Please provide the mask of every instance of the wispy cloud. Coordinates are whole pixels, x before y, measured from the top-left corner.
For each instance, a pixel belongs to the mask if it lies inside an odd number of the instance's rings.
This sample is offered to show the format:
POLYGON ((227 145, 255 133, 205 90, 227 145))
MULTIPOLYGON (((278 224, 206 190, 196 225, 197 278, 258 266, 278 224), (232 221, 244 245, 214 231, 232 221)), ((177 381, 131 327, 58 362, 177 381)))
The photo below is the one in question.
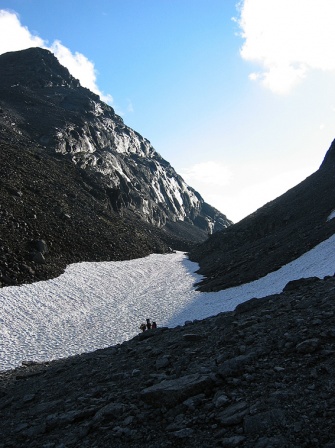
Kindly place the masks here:
POLYGON ((261 66, 261 71, 250 75, 250 79, 259 81, 266 87, 278 94, 287 94, 313 70, 330 71, 335 73, 335 29, 333 21, 335 10, 334 0, 244 0, 239 4, 240 12, 239 23, 244 41, 241 51, 241 56, 246 60, 257 63, 261 66))
POLYGON ((71 74, 80 81, 81 85, 89 89, 100 96, 102 100, 110 104, 112 103, 113 99, 111 95, 102 93, 97 84, 97 74, 93 63, 85 56, 78 52, 73 53, 58 40, 49 45, 46 41, 38 36, 31 33, 27 27, 22 25, 18 15, 14 12, 6 10, 0 10, 0 54, 11 51, 16 51, 26 49, 32 47, 40 47, 45 48, 53 52, 63 66, 67 67, 71 74))
POLYGON ((237 222, 244 217, 250 214, 268 202, 283 194, 289 189, 293 187, 310 174, 309 168, 303 167, 296 168, 290 166, 277 172, 272 161, 263 160, 263 161, 256 160, 252 162, 245 163, 241 162, 236 164, 228 165, 221 161, 216 162, 212 161, 201 163, 179 170, 179 172, 188 184, 200 192, 205 201, 211 204, 225 214, 234 222, 237 222))
POLYGON ((127 112, 132 113, 134 112, 134 108, 131 100, 129 99, 127 99, 127 112))
POLYGON ((201 186, 202 184, 211 187, 222 187, 228 185, 230 182, 232 177, 232 173, 228 166, 224 165, 223 163, 211 161, 207 161, 205 162, 196 164, 188 168, 186 168, 180 172, 181 176, 185 179, 185 181, 191 185, 197 184, 201 186))

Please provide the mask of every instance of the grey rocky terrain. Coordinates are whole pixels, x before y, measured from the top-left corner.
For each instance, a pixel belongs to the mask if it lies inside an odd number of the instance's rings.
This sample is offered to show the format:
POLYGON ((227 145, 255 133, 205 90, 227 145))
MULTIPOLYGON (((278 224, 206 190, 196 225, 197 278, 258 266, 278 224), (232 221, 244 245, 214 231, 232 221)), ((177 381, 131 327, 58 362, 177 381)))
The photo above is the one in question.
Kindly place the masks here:
POLYGON ((22 367, 0 374, 0 447, 42 447, 46 448, 95 447, 180 447, 209 448, 213 447, 284 448, 322 447, 331 448, 335 446, 334 390, 335 384, 335 277, 329 277, 323 280, 312 278, 290 282, 285 288, 283 293, 261 299, 253 299, 238 306, 234 311, 172 329, 163 328, 147 331, 120 345, 66 359, 38 364, 26 361, 22 367))

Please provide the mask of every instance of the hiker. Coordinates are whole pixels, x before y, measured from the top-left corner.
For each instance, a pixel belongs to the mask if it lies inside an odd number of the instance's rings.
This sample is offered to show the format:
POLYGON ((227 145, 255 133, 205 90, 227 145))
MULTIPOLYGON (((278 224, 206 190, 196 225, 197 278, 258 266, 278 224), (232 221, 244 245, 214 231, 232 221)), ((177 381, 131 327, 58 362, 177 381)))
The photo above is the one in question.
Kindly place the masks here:
POLYGON ((143 333, 146 329, 146 324, 144 323, 142 323, 139 328, 142 330, 143 333))
POLYGON ((152 329, 156 329, 157 327, 157 325, 155 321, 153 321, 152 324, 152 329))
POLYGON ((152 326, 151 321, 150 323, 150 319, 146 319, 146 323, 147 321, 146 326, 148 330, 150 330, 152 326))

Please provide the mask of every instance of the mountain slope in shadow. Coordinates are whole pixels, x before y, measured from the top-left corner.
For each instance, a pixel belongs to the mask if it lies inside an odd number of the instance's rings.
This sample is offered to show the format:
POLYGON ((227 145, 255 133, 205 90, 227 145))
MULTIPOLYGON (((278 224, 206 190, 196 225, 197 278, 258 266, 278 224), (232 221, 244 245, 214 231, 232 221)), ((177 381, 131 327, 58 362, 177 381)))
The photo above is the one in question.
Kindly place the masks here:
POLYGON ((335 232, 335 219, 328 219, 331 213, 335 208, 335 139, 318 170, 295 187, 276 199, 268 203, 238 223, 226 229, 211 236, 208 240, 191 250, 190 259, 200 264, 199 273, 206 277, 197 285, 201 291, 216 291, 255 280, 277 269, 300 256, 331 235, 335 232))

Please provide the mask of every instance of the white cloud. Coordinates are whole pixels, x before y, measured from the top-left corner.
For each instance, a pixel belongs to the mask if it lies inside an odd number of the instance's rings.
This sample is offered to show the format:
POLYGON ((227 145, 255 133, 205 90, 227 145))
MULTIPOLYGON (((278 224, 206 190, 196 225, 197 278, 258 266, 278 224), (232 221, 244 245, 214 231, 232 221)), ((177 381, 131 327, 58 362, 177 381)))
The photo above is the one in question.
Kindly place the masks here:
POLYGON ((131 100, 129 98, 127 101, 128 105, 127 106, 127 112, 132 113, 134 112, 134 108, 131 100))
POLYGON ((79 79, 82 86, 87 88, 100 96, 102 100, 109 103, 112 102, 112 97, 101 92, 97 85, 97 77, 96 70, 93 63, 87 57, 82 54, 78 52, 73 53, 59 41, 55 40, 49 49, 53 52, 63 66, 67 67, 70 72, 75 78, 79 79))
POLYGON ((335 11, 335 0, 245 0, 240 3, 240 13, 239 24, 242 31, 242 36, 245 40, 241 50, 241 56, 245 59, 259 64, 262 68, 262 72, 250 74, 250 79, 261 81, 264 86, 279 94, 287 93, 307 76, 311 70, 331 71, 335 73, 335 28, 333 22, 335 11))
POLYGON ((89 89, 100 96, 102 100, 110 104, 113 102, 111 95, 102 93, 97 85, 97 74, 93 63, 85 56, 78 52, 73 53, 59 41, 57 40, 49 47, 46 41, 30 32, 28 28, 24 26, 20 23, 19 16, 14 12, 4 10, 0 10, 0 54, 11 51, 16 51, 34 47, 41 47, 49 50, 53 52, 63 66, 67 67, 71 74, 80 81, 81 85, 89 89))
POLYGON ((228 185, 230 182, 232 177, 232 173, 229 168, 221 162, 207 161, 208 162, 199 163, 187 168, 180 170, 180 173, 184 180, 192 186, 196 183, 199 185, 204 185, 212 187, 222 187, 228 185))
POLYGON ((292 167, 287 167, 285 161, 274 164, 272 160, 258 160, 253 162, 249 160, 247 163, 241 163, 228 166, 221 161, 213 161, 196 164, 188 168, 178 170, 187 183, 197 190, 207 202, 219 210, 235 223, 286 192, 307 177, 313 171, 309 166, 296 168, 292 167))
POLYGON ((21 24, 17 15, 13 12, 8 11, 4 10, 0 10, 0 54, 11 51, 16 51, 32 47, 40 46, 43 47, 45 46, 45 42, 40 37, 32 35, 29 31, 28 28, 22 25, 21 24))

